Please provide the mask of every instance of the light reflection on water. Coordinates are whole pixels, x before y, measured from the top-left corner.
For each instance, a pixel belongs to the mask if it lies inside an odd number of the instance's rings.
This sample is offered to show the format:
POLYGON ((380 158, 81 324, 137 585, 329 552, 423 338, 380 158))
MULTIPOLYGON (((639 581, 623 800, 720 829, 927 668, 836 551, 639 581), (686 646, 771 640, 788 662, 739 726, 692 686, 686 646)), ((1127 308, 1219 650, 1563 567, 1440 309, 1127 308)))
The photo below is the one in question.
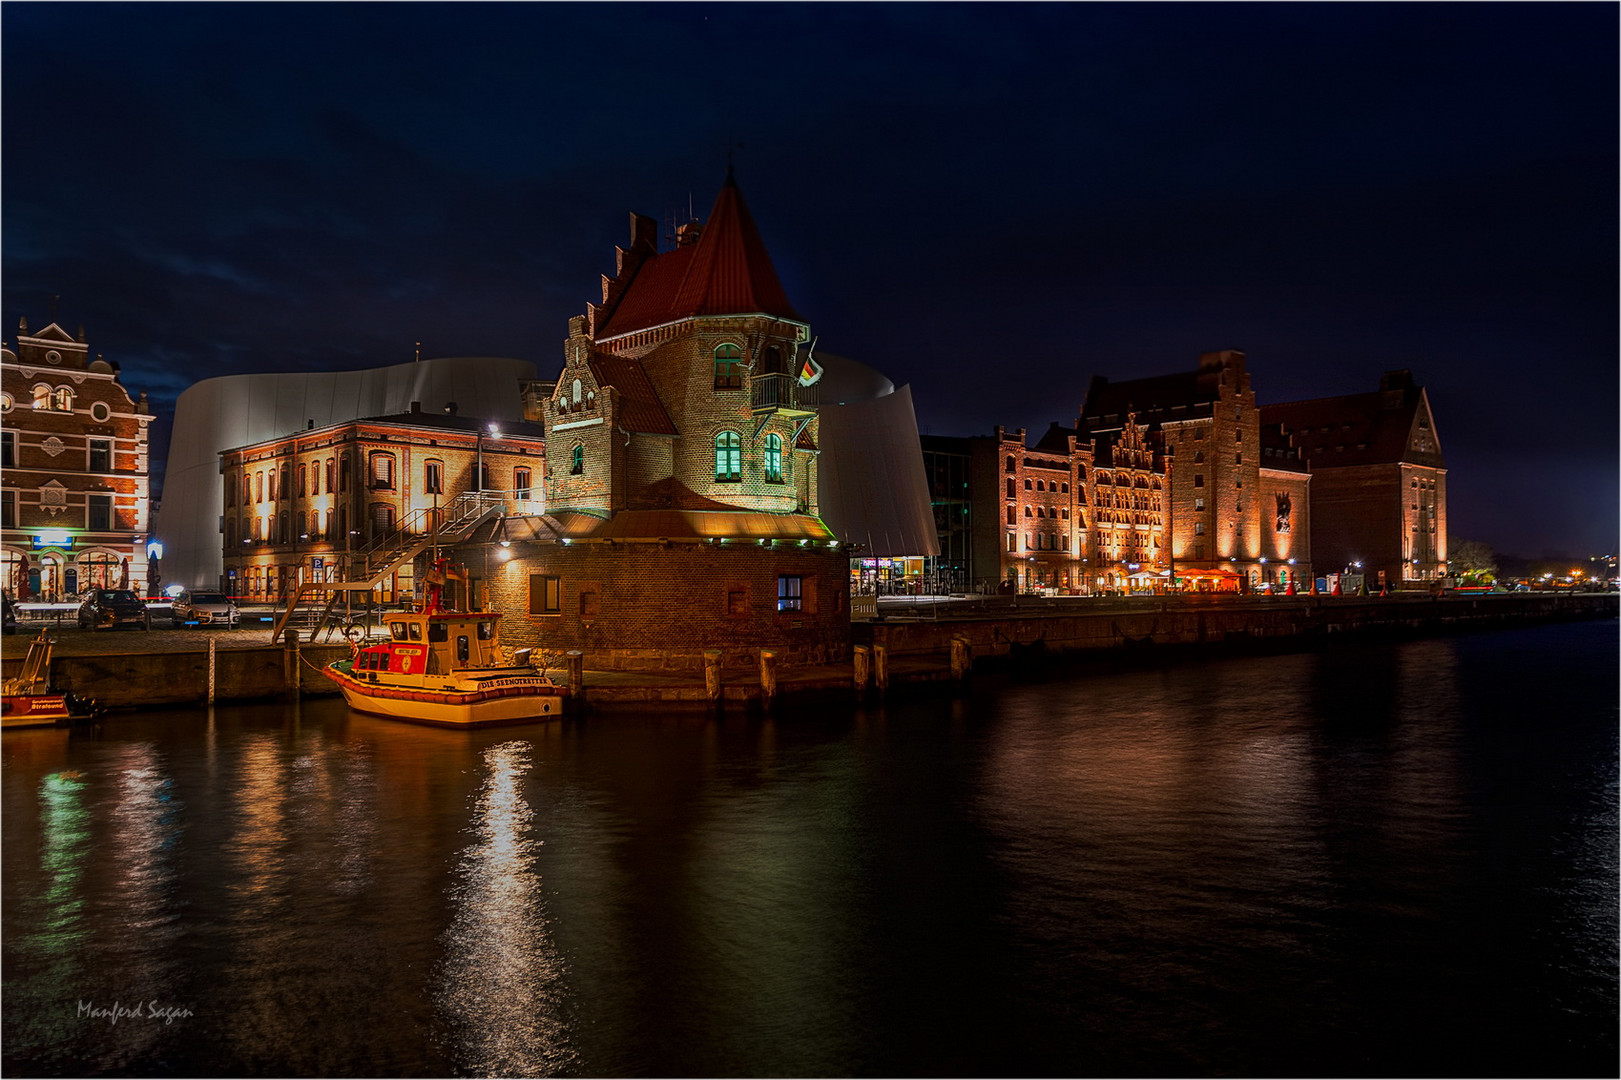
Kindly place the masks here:
POLYGON ((452 892, 456 913, 445 935, 446 955, 438 998, 458 1032, 457 1063, 465 1074, 491 1076, 555 1075, 573 1063, 564 1014, 564 966, 549 938, 540 878, 533 865, 541 841, 531 838, 533 814, 522 791, 531 766, 529 743, 516 739, 487 748, 483 754, 484 779, 473 809, 474 843, 462 851, 452 892))
POLYGON ((1616 625, 1600 623, 1122 671, 1100 666, 1028 680, 977 675, 973 693, 846 710, 780 710, 776 718, 651 711, 477 732, 416 728, 350 713, 338 700, 112 716, 99 739, 48 730, 4 734, 4 1059, 10 1075, 871 1075, 1592 1073, 1615 1064, 1617 836, 1616 625), (93 1024, 74 1015, 77 1000, 160 999, 196 1012, 176 1024, 93 1024))

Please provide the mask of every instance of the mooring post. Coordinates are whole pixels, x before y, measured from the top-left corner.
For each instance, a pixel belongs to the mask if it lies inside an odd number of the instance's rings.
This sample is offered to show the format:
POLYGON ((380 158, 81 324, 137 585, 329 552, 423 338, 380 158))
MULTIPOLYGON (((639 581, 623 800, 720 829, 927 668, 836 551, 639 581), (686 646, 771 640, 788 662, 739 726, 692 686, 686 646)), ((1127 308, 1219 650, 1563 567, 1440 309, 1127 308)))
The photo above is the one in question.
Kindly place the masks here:
POLYGON ((859 695, 863 695, 867 692, 871 677, 871 655, 870 648, 865 645, 855 645, 853 649, 853 682, 855 691, 859 695))
POLYGON ((211 706, 215 703, 216 689, 216 641, 211 636, 208 641, 207 682, 207 703, 211 706))
POLYGON ((880 695, 884 694, 888 685, 887 647, 882 645, 873 645, 873 663, 876 686, 880 695))
POLYGON ((298 631, 289 628, 284 630, 284 684, 286 693, 291 700, 298 700, 301 680, 299 668, 300 660, 298 631))
POLYGON ((721 665, 723 650, 715 649, 704 650, 703 656, 706 692, 710 701, 718 704, 722 701, 723 687, 721 665))
POLYGON ((571 650, 566 653, 567 681, 571 699, 582 700, 584 695, 583 670, 583 652, 576 650, 571 650))
POLYGON ((762 701, 763 706, 769 709, 777 691, 777 654, 774 650, 760 649, 760 674, 762 701))
POLYGON ((953 679, 959 682, 966 681, 971 671, 971 645, 965 637, 956 636, 951 639, 951 671, 953 679))

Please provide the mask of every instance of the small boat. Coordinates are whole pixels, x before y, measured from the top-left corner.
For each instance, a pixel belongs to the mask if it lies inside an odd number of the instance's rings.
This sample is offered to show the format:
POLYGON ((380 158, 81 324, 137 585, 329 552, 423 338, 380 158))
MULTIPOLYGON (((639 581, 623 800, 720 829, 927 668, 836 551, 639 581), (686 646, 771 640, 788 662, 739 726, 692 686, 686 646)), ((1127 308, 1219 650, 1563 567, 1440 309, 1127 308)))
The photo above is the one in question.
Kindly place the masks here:
POLYGON ((450 611, 440 608, 444 570, 430 576, 427 602, 416 612, 392 614, 388 617, 389 641, 357 647, 351 659, 328 664, 324 672, 339 688, 352 709, 391 718, 458 726, 555 719, 561 715, 569 690, 536 670, 530 662, 531 649, 521 649, 506 661, 499 639, 499 613, 450 611))
POLYGON ((52 726, 94 716, 98 710, 94 702, 84 701, 74 695, 54 691, 49 684, 50 661, 55 641, 46 631, 41 631, 30 643, 28 652, 17 675, 4 680, 0 701, 0 727, 7 729, 18 727, 52 726))

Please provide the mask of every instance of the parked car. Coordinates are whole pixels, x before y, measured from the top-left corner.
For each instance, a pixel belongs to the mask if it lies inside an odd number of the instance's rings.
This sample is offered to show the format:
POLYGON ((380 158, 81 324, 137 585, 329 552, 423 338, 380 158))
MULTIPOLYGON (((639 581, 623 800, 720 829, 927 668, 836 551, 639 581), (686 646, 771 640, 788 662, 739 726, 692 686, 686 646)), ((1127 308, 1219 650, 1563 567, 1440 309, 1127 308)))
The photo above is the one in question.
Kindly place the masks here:
POLYGON ((174 625, 215 625, 235 628, 239 618, 239 611, 229 597, 218 591, 187 590, 182 591, 173 597, 171 608, 174 625))
POLYGON ((78 612, 78 625, 85 629, 115 628, 119 626, 135 626, 141 629, 150 629, 150 615, 146 605, 133 591, 126 589, 93 589, 84 594, 78 612))

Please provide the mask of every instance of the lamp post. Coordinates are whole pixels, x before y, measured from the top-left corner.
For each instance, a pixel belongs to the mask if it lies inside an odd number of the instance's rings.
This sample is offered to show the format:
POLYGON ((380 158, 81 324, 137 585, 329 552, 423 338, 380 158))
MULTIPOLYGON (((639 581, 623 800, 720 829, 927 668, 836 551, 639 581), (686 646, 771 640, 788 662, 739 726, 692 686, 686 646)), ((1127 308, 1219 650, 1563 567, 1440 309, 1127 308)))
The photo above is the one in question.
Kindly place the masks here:
POLYGON ((484 471, 483 448, 484 439, 487 432, 492 441, 498 441, 501 437, 500 427, 493 422, 478 430, 477 445, 477 459, 475 481, 473 489, 481 493, 484 489, 484 471))

